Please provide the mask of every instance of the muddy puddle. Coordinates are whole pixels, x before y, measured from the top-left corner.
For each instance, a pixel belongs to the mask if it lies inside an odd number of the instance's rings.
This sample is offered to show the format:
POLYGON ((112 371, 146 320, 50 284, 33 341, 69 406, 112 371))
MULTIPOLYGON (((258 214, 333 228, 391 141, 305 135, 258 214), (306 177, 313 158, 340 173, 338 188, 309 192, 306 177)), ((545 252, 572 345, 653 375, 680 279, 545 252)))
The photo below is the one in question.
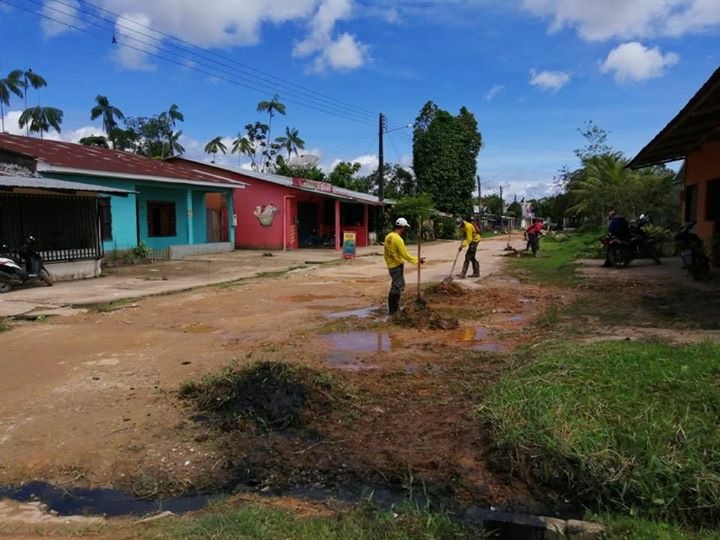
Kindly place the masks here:
POLYGON ((449 332, 449 341, 469 345, 472 350, 484 352, 499 352, 507 350, 508 346, 491 338, 491 333, 485 327, 468 327, 449 332))
POLYGON ((328 312, 323 314, 326 318, 333 320, 344 318, 349 318, 354 317, 363 319, 364 318, 369 318, 377 314, 379 308, 372 306, 371 307, 363 308, 352 310, 332 312, 328 312))
POLYGON ((22 486, 0 487, 0 497, 20 502, 41 502, 51 511, 61 516, 88 515, 100 515, 110 517, 128 515, 144 515, 167 511, 175 513, 184 513, 198 510, 206 506, 213 497, 209 495, 198 495, 158 500, 140 499, 122 491, 106 488, 61 488, 42 482, 31 482, 22 486))
POLYGON ((357 371, 377 368, 379 366, 366 362, 366 357, 374 353, 390 352, 400 345, 387 332, 353 331, 328 334, 322 337, 331 350, 328 359, 331 365, 340 369, 351 371, 357 371))

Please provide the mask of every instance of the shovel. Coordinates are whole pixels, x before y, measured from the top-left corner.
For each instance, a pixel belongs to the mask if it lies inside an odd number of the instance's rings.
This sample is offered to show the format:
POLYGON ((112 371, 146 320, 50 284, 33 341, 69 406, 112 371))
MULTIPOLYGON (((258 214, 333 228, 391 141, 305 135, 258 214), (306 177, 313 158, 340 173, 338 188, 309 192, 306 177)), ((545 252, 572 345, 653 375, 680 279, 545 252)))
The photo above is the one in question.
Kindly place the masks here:
POLYGON ((426 307, 427 303, 421 296, 421 291, 420 287, 421 279, 421 255, 422 233, 422 220, 421 216, 418 220, 418 226, 417 237, 418 247, 417 256, 418 260, 417 269, 417 297, 415 302, 417 307, 426 307))
POLYGON ((443 283, 448 283, 452 281, 453 281, 453 273, 460 254, 461 250, 458 250, 454 261, 449 275, 447 278, 443 279, 443 283))

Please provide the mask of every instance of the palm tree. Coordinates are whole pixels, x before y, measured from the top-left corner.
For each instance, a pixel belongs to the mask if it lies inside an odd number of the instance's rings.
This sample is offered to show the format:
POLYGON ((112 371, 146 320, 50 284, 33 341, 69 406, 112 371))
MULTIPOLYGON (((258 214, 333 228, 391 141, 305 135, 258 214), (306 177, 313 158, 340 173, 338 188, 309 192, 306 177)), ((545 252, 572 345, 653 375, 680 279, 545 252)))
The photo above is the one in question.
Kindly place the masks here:
POLYGON ((41 138, 43 138, 43 133, 48 131, 51 127, 59 133, 61 132, 60 126, 62 122, 63 115, 63 111, 57 108, 36 106, 24 110, 19 119, 19 124, 20 128, 27 126, 28 132, 39 133, 41 138))
MULTIPOLYGON (((257 105, 257 112, 268 112, 269 118, 267 136, 267 146, 269 146, 272 118, 275 112, 284 115, 286 114, 286 106, 279 101, 279 97, 276 93, 271 101, 260 101, 257 105)), ((266 163, 262 163, 264 168, 266 163)))
POLYGON ((286 127, 285 136, 276 138, 276 142, 279 148, 287 150, 288 156, 288 161, 290 158, 292 153, 298 154, 298 149, 305 149, 305 142, 299 137, 297 128, 292 128, 286 127))
MULTIPOLYGON (((27 101, 28 94, 27 90, 31 85, 33 89, 37 90, 42 87, 47 86, 46 80, 40 75, 32 71, 32 69, 29 69, 22 74, 24 79, 23 84, 25 90, 24 95, 25 110, 29 109, 28 108, 27 101)), ((29 136, 29 131, 27 133, 29 136)))
POLYGON ((124 120, 124 116, 120 109, 111 105, 107 97, 99 95, 95 98, 96 105, 91 110, 91 121, 96 119, 101 116, 105 133, 109 136, 113 129, 117 127, 116 119, 120 120, 124 120))
POLYGON ((584 166, 584 174, 568 184, 568 192, 575 203, 568 210, 572 213, 593 218, 602 218, 609 210, 613 209, 623 213, 633 210, 635 203, 633 195, 637 176, 635 172, 626 168, 627 160, 619 153, 611 153, 592 156, 583 160, 584 166))
POLYGON ((214 163, 216 155, 219 151, 226 155, 227 147, 222 141, 222 137, 218 136, 213 139, 204 147, 204 151, 209 154, 213 154, 213 158, 212 163, 214 163))
POLYGON ((20 70, 12 70, 5 79, 0 79, 0 119, 2 122, 2 132, 5 132, 4 119, 4 110, 3 105, 7 105, 9 108, 11 94, 14 94, 18 97, 23 97, 23 93, 21 89, 23 88, 22 71, 20 70))
POLYGON ((248 138, 238 133, 237 138, 233 140, 232 145, 231 152, 232 154, 237 153, 238 155, 238 163, 240 163, 240 155, 251 155, 253 152, 253 148, 251 143, 248 138))
MULTIPOLYGON (((178 145, 177 140, 181 132, 175 132, 176 122, 184 122, 184 116, 179 109, 178 105, 173 103, 168 110, 161 113, 158 118, 161 124, 167 126, 165 135, 167 139, 167 143, 169 148, 169 154, 173 156, 173 146, 174 144, 178 145)), ((162 158, 165 158, 165 143, 163 143, 162 152, 162 158)), ((184 148, 179 147, 183 149, 180 153, 184 152, 184 148)))
POLYGON ((185 149, 179 142, 179 139, 182 135, 182 130, 171 133, 169 140, 169 152, 170 156, 181 155, 184 153, 185 149))

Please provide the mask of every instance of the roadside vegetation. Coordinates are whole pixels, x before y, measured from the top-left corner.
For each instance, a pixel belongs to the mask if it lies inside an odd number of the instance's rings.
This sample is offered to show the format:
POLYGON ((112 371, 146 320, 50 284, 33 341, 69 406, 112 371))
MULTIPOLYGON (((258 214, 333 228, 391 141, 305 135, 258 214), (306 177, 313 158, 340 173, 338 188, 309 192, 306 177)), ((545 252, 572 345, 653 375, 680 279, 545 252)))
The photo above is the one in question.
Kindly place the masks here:
POLYGON ((445 514, 428 512, 424 510, 411 508, 380 512, 369 503, 360 509, 345 513, 305 517, 300 517, 293 512, 269 508, 258 505, 247 505, 237 508, 227 508, 207 513, 199 517, 184 517, 172 522, 149 526, 141 536, 149 538, 188 539, 245 538, 274 540, 280 538, 290 538, 298 540, 410 540, 421 538, 428 540, 454 540, 483 538, 482 532, 472 527, 458 524, 445 514))
POLYGON ((542 241, 539 257, 510 259, 510 269, 518 277, 562 290, 571 287, 570 300, 554 306, 537 320, 551 330, 540 348, 535 348, 489 389, 476 413, 489 426, 500 466, 567 499, 581 503, 606 524, 610 538, 717 538, 720 519, 720 344, 709 341, 684 346, 652 339, 611 341, 599 337, 581 345, 573 338, 593 334, 593 325, 608 329, 632 326, 701 331, 713 328, 718 306, 714 296, 698 291, 684 290, 680 282, 676 289, 660 290, 647 283, 631 282, 622 287, 584 280, 576 271, 575 259, 601 256, 597 232, 548 235, 542 241))

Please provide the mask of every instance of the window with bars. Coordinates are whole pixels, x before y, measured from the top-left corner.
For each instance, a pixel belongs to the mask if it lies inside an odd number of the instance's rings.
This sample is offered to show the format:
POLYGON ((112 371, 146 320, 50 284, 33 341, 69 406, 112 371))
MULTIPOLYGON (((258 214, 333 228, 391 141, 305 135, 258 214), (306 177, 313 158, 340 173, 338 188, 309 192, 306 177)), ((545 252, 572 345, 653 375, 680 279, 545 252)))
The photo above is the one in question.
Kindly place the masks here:
POLYGON ((112 221, 111 202, 110 197, 99 197, 98 204, 101 239, 104 241, 110 241, 113 239, 112 234, 112 221))

